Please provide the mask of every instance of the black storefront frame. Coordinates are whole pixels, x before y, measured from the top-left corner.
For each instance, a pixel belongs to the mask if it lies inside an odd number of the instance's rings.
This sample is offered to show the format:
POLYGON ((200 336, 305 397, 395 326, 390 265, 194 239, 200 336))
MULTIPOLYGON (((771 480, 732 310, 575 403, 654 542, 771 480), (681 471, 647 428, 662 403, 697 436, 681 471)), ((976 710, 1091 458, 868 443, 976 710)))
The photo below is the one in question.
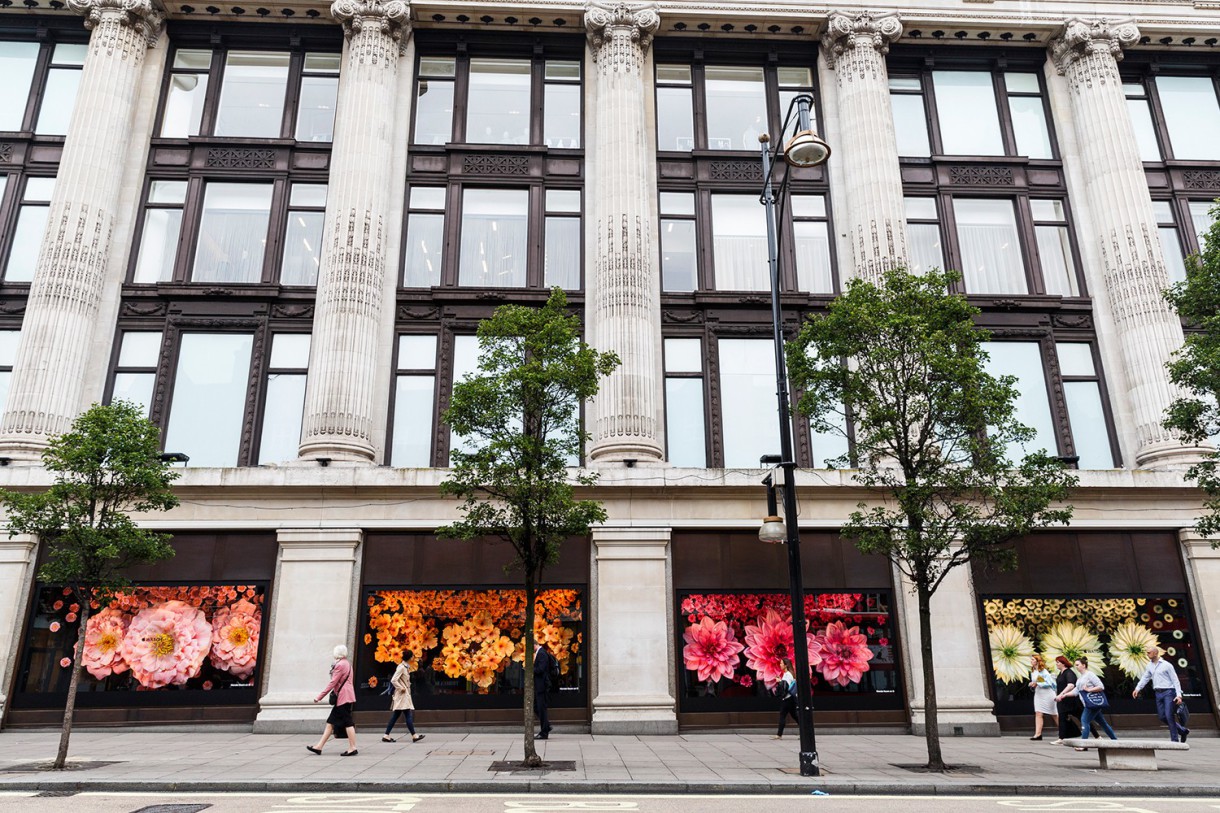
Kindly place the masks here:
MULTIPOLYGON (((357 709, 362 712, 389 712, 391 697, 382 694, 385 688, 380 681, 388 680, 394 669, 393 664, 380 664, 374 660, 375 642, 364 643, 364 635, 370 631, 368 597, 377 591, 480 591, 485 592, 511 590, 525 592, 523 587, 513 585, 471 584, 423 585, 411 586, 362 583, 355 665, 357 675, 371 664, 383 674, 378 674, 378 686, 368 686, 368 675, 357 679, 357 709)), ((523 693, 481 695, 477 693, 441 694, 420 691, 422 682, 415 676, 431 667, 418 661, 417 669, 412 670, 411 695, 416 709, 420 711, 455 711, 512 710, 522 708, 523 693)), ((591 673, 589 652, 590 642, 588 619, 588 584, 564 583, 540 585, 537 589, 538 594, 551 590, 576 590, 581 606, 581 616, 575 631, 581 636, 581 666, 584 674, 578 675, 578 691, 561 691, 550 696, 550 708, 587 710, 589 703, 589 684, 591 673)), ((438 648, 443 639, 438 629, 438 648)))
MULTIPOLYGON (((260 639, 255 671, 249 681, 249 687, 216 691, 200 689, 170 689, 85 692, 78 690, 76 704, 77 710, 215 707, 241 706, 256 710, 265 677, 263 668, 267 654, 270 609, 272 601, 272 579, 192 580, 167 580, 138 580, 129 587, 167 588, 171 587, 224 586, 242 584, 262 588, 260 639), (133 695, 139 695, 140 703, 130 702, 133 695), (208 702, 222 697, 225 702, 208 702)), ((35 581, 30 590, 22 630, 18 668, 14 672, 8 707, 14 711, 62 710, 68 692, 29 692, 21 688, 29 669, 33 651, 29 641, 38 607, 38 597, 42 590, 57 587, 42 581, 35 581)), ((69 643, 76 645, 74 636, 69 643)))
MULTIPOLYGON (((896 590, 892 587, 855 590, 813 587, 805 588, 806 596, 852 593, 887 595, 888 599, 889 646, 892 656, 893 690, 868 692, 820 692, 815 685, 813 696, 815 711, 842 712, 864 712, 877 711, 906 713, 907 702, 902 661, 901 634, 897 617, 896 590), (862 698, 868 698, 868 702, 859 703, 862 698)), ((779 707, 779 698, 764 692, 748 698, 713 699, 688 696, 686 689, 688 674, 683 656, 684 642, 683 633, 687 620, 681 609, 684 598, 693 595, 734 595, 767 594, 786 595, 782 587, 756 589, 740 588, 679 589, 674 591, 674 664, 679 714, 713 714, 772 713, 779 707)), ((745 650, 738 656, 744 660, 745 650)))

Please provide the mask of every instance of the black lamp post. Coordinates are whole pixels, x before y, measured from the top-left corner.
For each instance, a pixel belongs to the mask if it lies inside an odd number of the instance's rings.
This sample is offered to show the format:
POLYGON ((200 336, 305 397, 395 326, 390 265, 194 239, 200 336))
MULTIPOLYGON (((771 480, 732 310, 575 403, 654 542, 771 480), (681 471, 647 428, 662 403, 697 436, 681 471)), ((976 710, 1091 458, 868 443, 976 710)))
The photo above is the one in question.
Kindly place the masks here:
POLYGON ((792 100, 780 131, 781 140, 792 120, 794 108, 797 116, 797 132, 783 147, 782 154, 777 146, 773 152, 766 134, 760 136, 764 186, 760 201, 766 208, 772 312, 780 441, 780 458, 777 471, 783 483, 772 483, 768 476, 769 491, 777 485, 782 489, 785 522, 776 516, 773 496, 769 501, 771 512, 760 531, 760 539, 767 542, 783 542, 787 544, 794 651, 794 665, 797 689, 797 716, 800 739, 800 775, 817 777, 820 773, 815 741, 806 623, 794 476, 796 465, 794 458, 790 406, 782 330, 778 265, 778 228, 775 204, 782 201, 791 173, 785 171, 778 194, 773 191, 772 180, 777 157, 782 157, 792 167, 813 167, 824 163, 830 155, 830 147, 812 131, 810 116, 812 97, 803 93, 792 100))

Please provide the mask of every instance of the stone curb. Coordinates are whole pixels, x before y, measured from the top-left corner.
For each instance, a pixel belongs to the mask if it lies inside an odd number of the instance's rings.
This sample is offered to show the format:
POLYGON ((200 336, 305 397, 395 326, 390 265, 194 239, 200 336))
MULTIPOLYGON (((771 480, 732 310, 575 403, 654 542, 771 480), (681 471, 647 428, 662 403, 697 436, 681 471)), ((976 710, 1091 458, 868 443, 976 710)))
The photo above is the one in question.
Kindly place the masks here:
POLYGON ((259 780, 239 782, 210 780, 186 781, 94 780, 28 780, 0 781, 0 791, 148 792, 161 793, 350 793, 526 793, 618 795, 645 794, 756 795, 781 794, 806 795, 817 789, 832 795, 985 796, 1024 796, 1078 798, 1083 796, 1146 797, 1157 796, 1220 798, 1220 784, 1164 785, 1125 782, 1053 785, 1018 783, 981 783, 939 784, 927 782, 859 781, 825 779, 794 780, 790 782, 776 783, 752 781, 734 782, 680 782, 513 779, 491 781, 467 780, 427 780, 414 782, 337 780, 315 781, 296 780, 274 781, 259 780))

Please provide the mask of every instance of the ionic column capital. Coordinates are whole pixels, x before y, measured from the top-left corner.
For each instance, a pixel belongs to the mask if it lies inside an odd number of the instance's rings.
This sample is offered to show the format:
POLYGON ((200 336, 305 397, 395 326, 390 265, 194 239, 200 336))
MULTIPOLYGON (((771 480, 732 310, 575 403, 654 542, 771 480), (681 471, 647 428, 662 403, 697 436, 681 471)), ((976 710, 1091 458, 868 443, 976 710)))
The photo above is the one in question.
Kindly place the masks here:
POLYGON ((163 28, 164 16, 161 4, 155 0, 67 0, 68 9, 85 16, 84 26, 91 31, 107 17, 117 18, 119 24, 128 27, 145 38, 150 48, 155 44, 163 28))
POLYGON ((637 46, 641 54, 647 50, 653 35, 660 26, 660 18, 656 3, 630 4, 626 3, 608 4, 590 2, 585 7, 584 22, 593 57, 596 61, 606 42, 629 42, 637 46))
POLYGON ((822 47, 829 67, 833 69, 836 61, 845 51, 866 43, 872 46, 880 56, 887 54, 890 45, 902 35, 903 27, 898 16, 893 13, 878 13, 864 11, 853 15, 840 12, 833 13, 829 16, 821 38, 822 47))
POLYGON ((402 42, 406 33, 410 31, 410 5, 404 0, 335 0, 330 7, 330 15, 343 26, 345 37, 349 38, 366 30, 366 26, 398 42, 402 42))
POLYGON ((1117 62, 1123 58, 1123 50, 1139 41, 1140 31, 1131 18, 1115 20, 1103 17, 1091 19, 1074 17, 1066 20, 1062 29, 1049 43, 1050 54, 1059 74, 1064 75, 1070 67, 1086 57, 1108 54, 1117 62))

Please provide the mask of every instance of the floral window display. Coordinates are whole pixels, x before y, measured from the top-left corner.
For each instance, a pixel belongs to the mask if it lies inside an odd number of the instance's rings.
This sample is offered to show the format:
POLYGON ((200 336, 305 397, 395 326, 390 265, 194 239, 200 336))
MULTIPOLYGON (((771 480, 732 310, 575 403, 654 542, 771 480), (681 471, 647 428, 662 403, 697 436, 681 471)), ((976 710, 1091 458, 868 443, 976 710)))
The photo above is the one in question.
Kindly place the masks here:
MULTIPOLYGON (((421 708, 462 707, 477 697, 476 705, 493 707, 519 705, 523 682, 525 604, 524 591, 511 589, 415 590, 378 589, 369 591, 365 601, 367 612, 357 676, 363 688, 379 691, 405 650, 415 655, 412 689, 414 703, 421 708)), ((584 705, 584 644, 582 593, 575 589, 540 590, 535 603, 534 641, 545 644, 560 666, 559 694, 552 697, 552 705, 584 705)))
MULTIPOLYGON (((82 699, 133 691, 177 694, 184 703, 181 691, 220 692, 224 703, 254 702, 263 626, 265 586, 253 584, 226 584, 222 585, 135 586, 120 592, 105 607, 95 602, 87 622, 81 664, 84 668, 80 684, 82 699), (248 697, 233 693, 245 689, 248 697)), ((65 589, 43 586, 39 589, 20 686, 25 693, 61 693, 67 690, 74 647, 78 635, 80 607, 65 589)))
POLYGON ((1031 655, 1041 653, 1053 675, 1058 671, 1054 659, 1061 654, 1071 661, 1084 654, 1092 671, 1099 675, 1107 687, 1110 702, 1116 713, 1151 713, 1148 699, 1132 700, 1131 692, 1149 661, 1145 653, 1149 645, 1161 648, 1163 658, 1175 667, 1185 696, 1194 711, 1210 707, 1187 602, 1184 597, 1119 596, 1078 598, 1013 598, 987 597, 982 600, 993 672, 996 714, 1029 714, 1032 708, 1032 690, 1028 688, 1031 655))
MULTIPOLYGON (((683 711, 762 710, 776 706, 775 691, 784 671, 780 661, 793 658, 793 639, 789 594, 777 592, 687 593, 679 596, 678 648, 682 665, 683 711)), ((809 593, 804 597, 812 689, 820 707, 846 709, 901 708, 901 702, 889 592, 849 593, 809 593)))

